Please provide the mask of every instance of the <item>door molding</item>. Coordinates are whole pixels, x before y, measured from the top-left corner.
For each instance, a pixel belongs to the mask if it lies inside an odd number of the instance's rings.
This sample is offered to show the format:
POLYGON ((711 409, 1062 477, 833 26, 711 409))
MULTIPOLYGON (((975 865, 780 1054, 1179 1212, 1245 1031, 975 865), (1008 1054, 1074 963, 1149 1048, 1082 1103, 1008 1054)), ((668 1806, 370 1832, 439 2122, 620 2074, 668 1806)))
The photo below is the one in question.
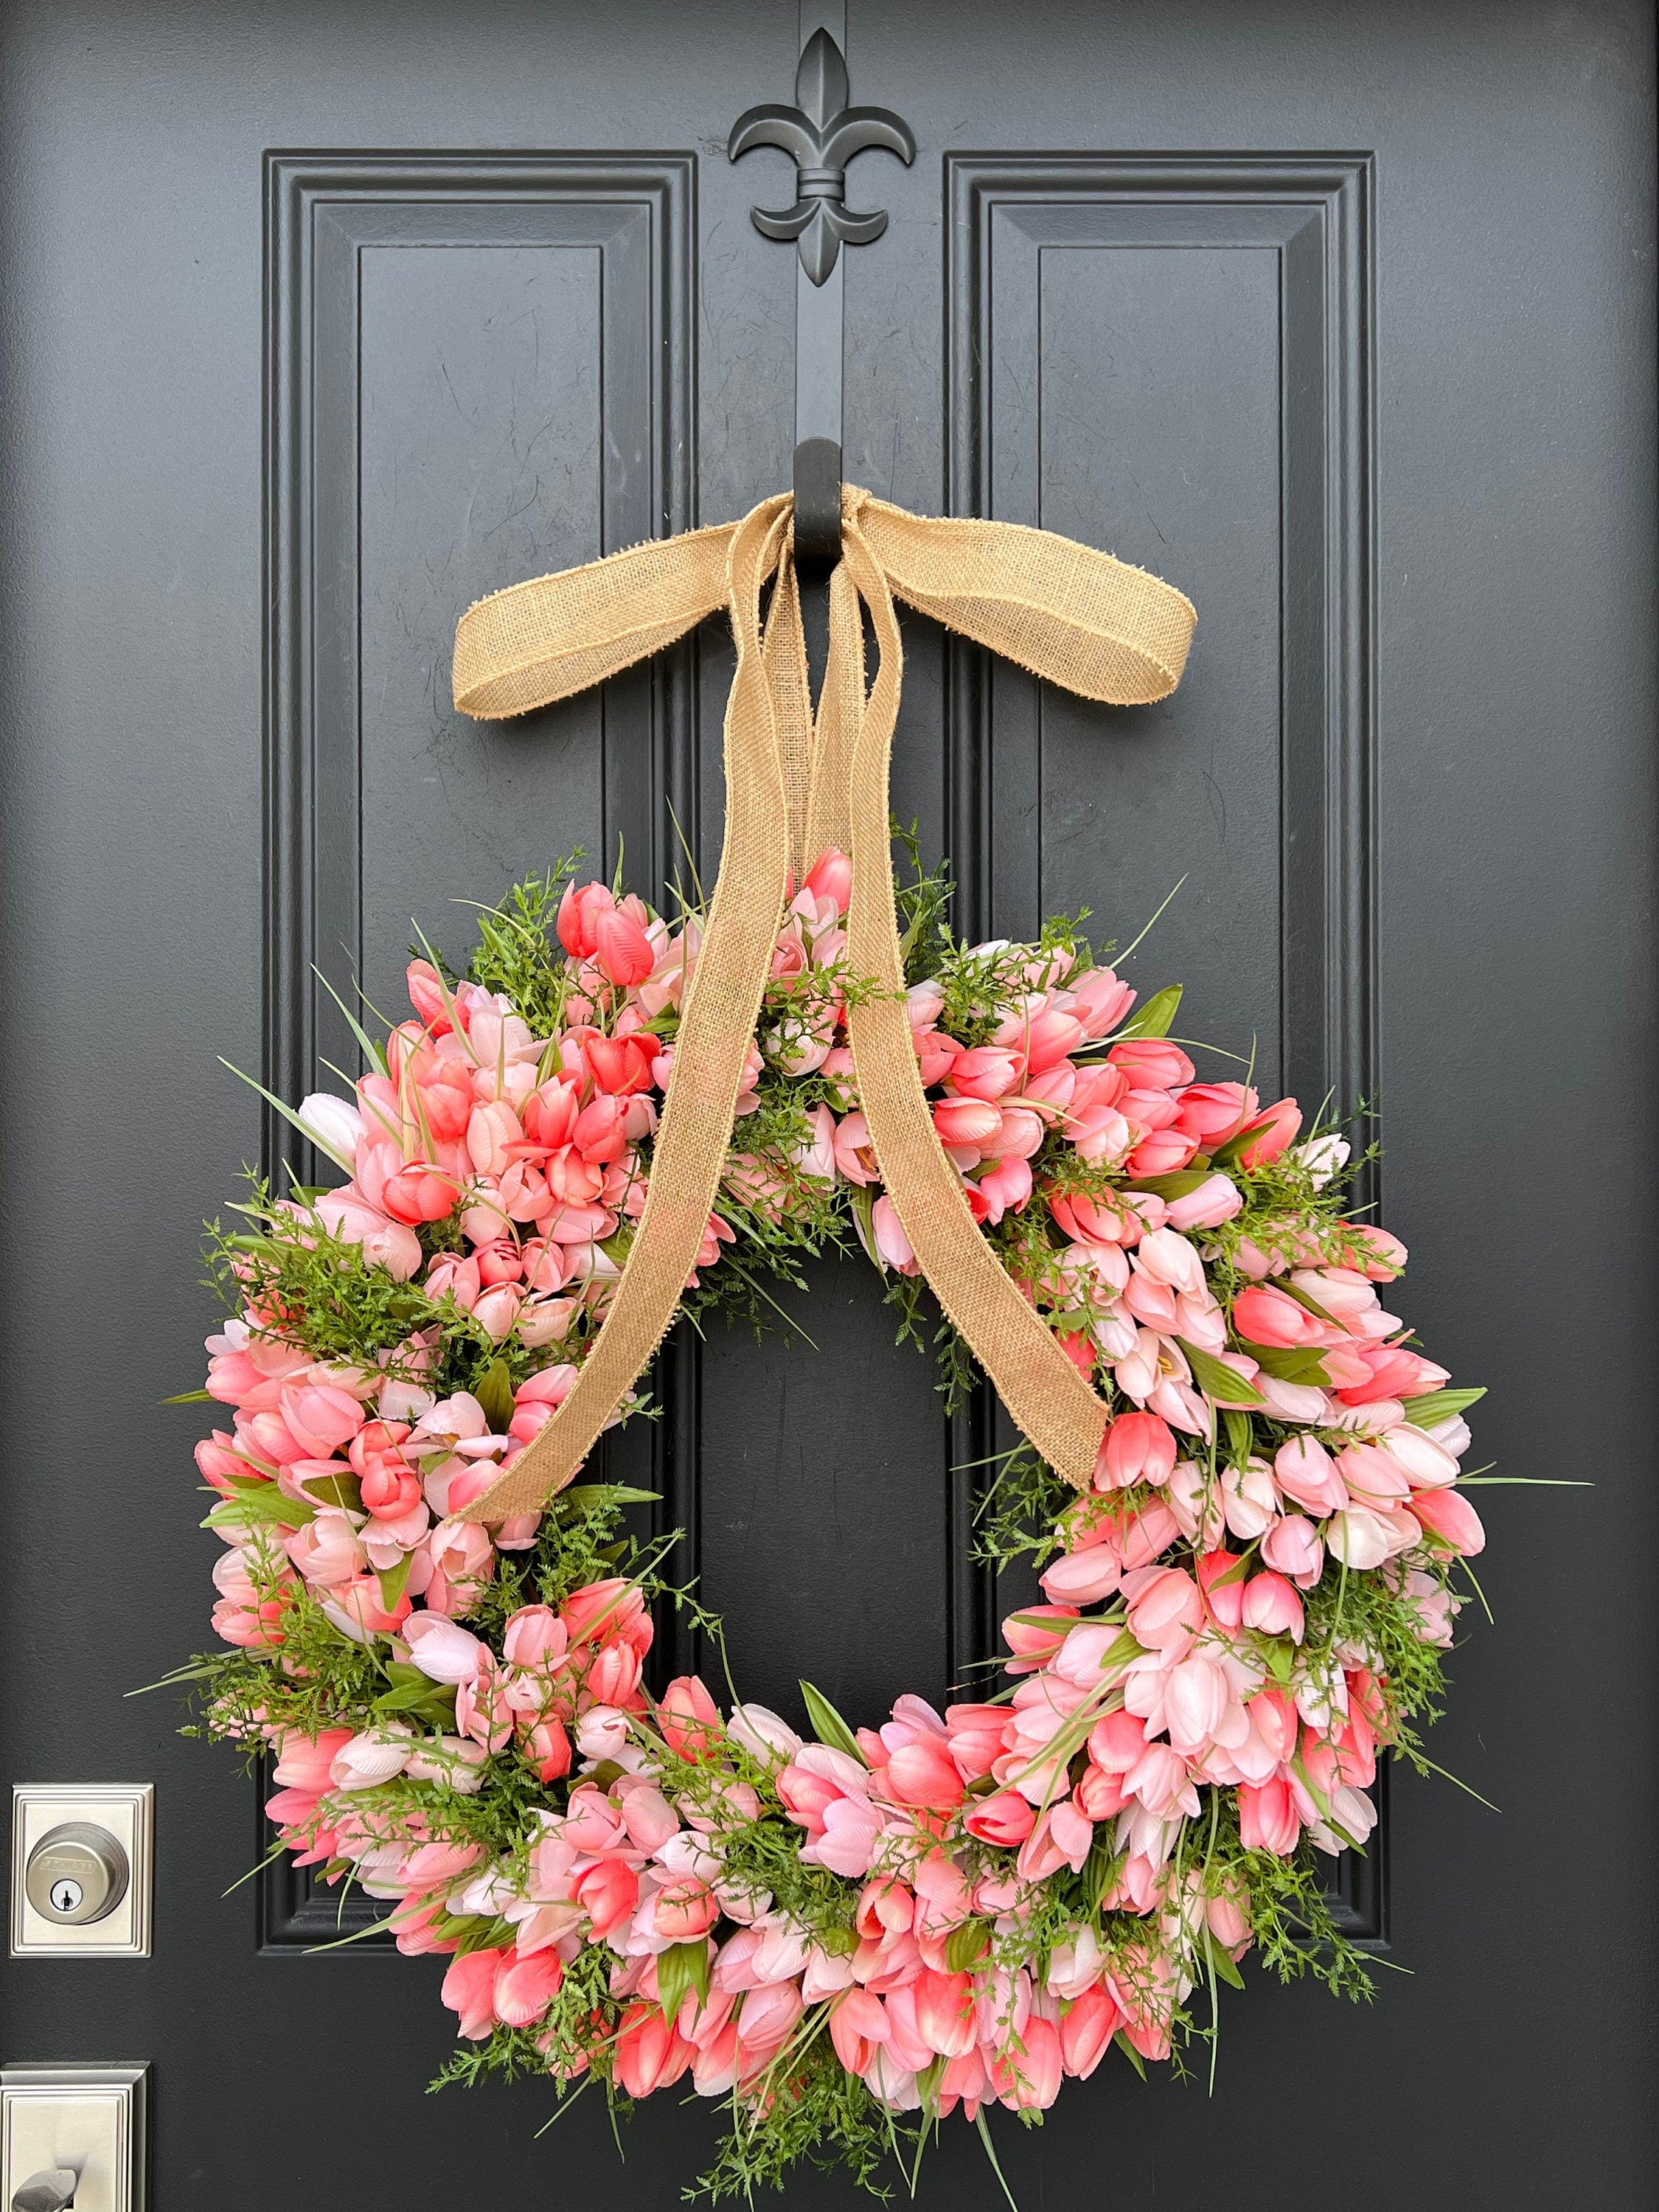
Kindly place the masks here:
MULTIPOLYGON (((378 250, 479 246, 572 248, 599 256, 599 342, 593 373, 602 427, 594 556, 691 527, 695 520, 696 158, 691 153, 578 153, 270 151, 264 165, 264 1084, 290 1100, 330 1081, 325 1062, 356 1067, 355 1042, 313 970, 321 961, 360 971, 364 952, 360 561, 363 257, 378 250)), ((696 640, 605 685, 599 708, 604 850, 624 845, 635 883, 662 904, 681 830, 696 850, 697 826, 696 640)), ((258 1941, 264 1951, 300 1951, 371 1926, 383 1909, 360 1893, 342 1901, 282 1856, 261 1875, 258 1941)), ((695 1528, 696 1354, 679 1331, 659 1363, 659 1393, 666 1408, 647 1447, 666 1525, 695 1528)), ((317 1180, 314 1157, 285 1119, 264 1109, 264 1165, 272 1179, 317 1180)), ((462 580, 453 611, 519 575, 482 572, 462 580)), ((447 664, 434 672, 434 690, 447 700, 447 664)), ((270 1844, 259 1811, 260 1858, 270 1844)))
MULTIPOLYGON (((1306 1099, 1374 1100, 1379 1079, 1376 954, 1374 161, 1369 154, 948 154, 945 157, 946 512, 1041 526, 1043 258, 1075 250, 1255 250, 1277 258, 1279 293, 1280 1063, 1285 1089, 1306 1099)), ((957 926, 970 939, 1034 934, 1044 910, 1042 864, 1045 687, 1011 665, 955 638, 946 643, 945 822, 957 889, 957 926)), ((999 1610, 994 1579, 972 1563, 972 1523, 984 1464, 1018 1439, 984 1388, 953 1425, 949 1536, 951 1680, 994 1652, 999 1610)), ((1386 1799, 1369 1855, 1344 1854, 1333 1903, 1349 1933, 1379 1943, 1386 1936, 1386 1799)), ((1355 1195, 1375 1206, 1378 1177, 1368 1166, 1355 1195)))

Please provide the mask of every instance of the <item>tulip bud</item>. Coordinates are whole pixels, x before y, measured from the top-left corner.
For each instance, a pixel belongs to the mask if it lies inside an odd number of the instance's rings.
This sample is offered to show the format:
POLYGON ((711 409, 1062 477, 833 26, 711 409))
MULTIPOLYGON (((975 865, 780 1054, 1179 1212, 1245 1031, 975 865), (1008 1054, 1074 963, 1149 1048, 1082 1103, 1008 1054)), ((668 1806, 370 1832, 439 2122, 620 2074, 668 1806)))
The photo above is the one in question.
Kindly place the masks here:
POLYGON ((1304 1616, 1303 1603, 1290 1582, 1276 1572, 1267 1571, 1253 1576, 1244 1588, 1242 1619, 1245 1626, 1271 1637, 1289 1636, 1298 1644, 1304 1633, 1304 1616))

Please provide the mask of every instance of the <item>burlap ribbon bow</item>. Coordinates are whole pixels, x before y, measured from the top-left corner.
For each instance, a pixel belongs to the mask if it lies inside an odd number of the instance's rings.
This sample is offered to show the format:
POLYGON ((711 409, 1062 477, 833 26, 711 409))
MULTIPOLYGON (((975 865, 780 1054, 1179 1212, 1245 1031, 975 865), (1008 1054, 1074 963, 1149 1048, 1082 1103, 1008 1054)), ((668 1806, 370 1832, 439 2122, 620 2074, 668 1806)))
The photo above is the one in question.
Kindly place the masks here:
POLYGON ((457 708, 481 720, 509 717, 581 691, 665 647, 723 605, 729 611, 738 656, 725 725, 726 826, 720 868, 682 1018, 641 1220, 605 1322, 564 1404, 463 1517, 486 1523, 536 1510, 571 1480, 672 1323, 715 1202, 744 1069, 787 894, 821 852, 837 847, 853 860, 848 957, 853 972, 878 984, 847 1016, 860 1094, 880 1175, 925 1278, 1026 1437, 1058 1473, 1080 1488, 1091 1480, 1107 1410, 982 1237, 930 1119, 907 1013, 891 868, 888 771, 903 665, 894 598, 1079 696, 1117 704, 1148 703, 1172 692, 1182 673, 1196 614, 1182 592, 1114 557, 1037 529, 979 520, 922 519, 848 485, 844 491, 843 556, 830 579, 828 663, 816 719, 811 710, 787 495, 763 501, 740 521, 660 541, 501 591, 473 606, 459 624, 453 672, 457 708), (879 662, 866 692, 861 604, 868 610, 879 662), (762 592, 777 577, 763 635, 762 592))

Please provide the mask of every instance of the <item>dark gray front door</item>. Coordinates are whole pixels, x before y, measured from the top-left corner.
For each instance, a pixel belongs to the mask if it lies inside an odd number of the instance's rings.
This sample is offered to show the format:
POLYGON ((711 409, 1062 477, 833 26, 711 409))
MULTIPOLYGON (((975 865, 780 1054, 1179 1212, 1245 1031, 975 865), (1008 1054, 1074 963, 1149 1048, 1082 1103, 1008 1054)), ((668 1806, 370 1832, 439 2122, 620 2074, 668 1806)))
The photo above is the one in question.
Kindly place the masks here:
MULTIPOLYGON (((1200 1034, 1255 1042, 1266 1085, 1378 1101, 1383 1218, 1412 1247, 1411 1313, 1436 1354, 1490 1395, 1479 1436, 1504 1473, 1590 1479, 1594 1491, 1502 1489, 1436 1757, 1504 1809, 1395 1777, 1381 1847, 1347 1900, 1353 1920, 1406 1972, 1356 2011, 1252 1978, 1225 2008, 1215 2094, 1109 2066, 1037 2134, 998 2136, 1025 2211, 1095 2203, 1621 2211, 1652 2202, 1653 20, 1634 0, 1250 7, 851 0, 854 98, 891 106, 920 143, 854 169, 854 202, 892 211, 888 234, 846 258, 847 476, 920 510, 1046 525, 1167 574, 1200 610, 1188 677, 1159 708, 1092 709, 909 623, 897 805, 950 851, 975 932, 1019 934, 1063 907, 1131 935, 1183 873, 1137 975, 1184 981, 1200 1034)), ((387 998, 412 917, 459 944, 461 899, 580 843, 651 888, 673 865, 670 802, 707 855, 718 848, 720 708, 730 669, 714 630, 655 668, 527 723, 488 729, 448 706, 456 616, 526 574, 741 512, 785 483, 793 434, 794 259, 748 220, 787 179, 779 155, 730 167, 725 136, 738 112, 789 95, 799 25, 789 0, 19 5, 8 9, 3 944, 8 1465, 0 1562, 8 1768, 15 1779, 155 1781, 160 1833, 155 1956, 15 1964, 4 1975, 4 2056, 149 2060, 157 2079, 156 2204, 233 2212, 678 2199, 708 2119, 667 2098, 634 2124, 621 2170, 596 2099, 538 2142, 550 2100, 535 2087, 424 2097, 449 2045, 432 1965, 372 1945, 306 1957, 319 1909, 291 1881, 227 1891, 260 1850, 252 1787, 161 1698, 121 1702, 204 1642, 215 1544, 198 1520, 188 1410, 208 1310, 197 1237, 262 1143, 220 1054, 292 1091, 343 1054, 312 962, 387 998)), ((992 1433, 979 1414, 947 1431, 922 1363, 859 1265, 824 1269, 803 1315, 815 1342, 680 1348, 653 1449, 746 1693, 787 1705, 805 1674, 869 1719, 904 1687, 941 1692, 994 1632, 993 1601, 967 1561, 968 1476, 992 1433)), ((979 2208, 1001 2196, 968 2130, 951 2122, 924 2196, 979 2208)), ((801 2206, 850 2201, 842 2181, 803 2181, 801 2206)))

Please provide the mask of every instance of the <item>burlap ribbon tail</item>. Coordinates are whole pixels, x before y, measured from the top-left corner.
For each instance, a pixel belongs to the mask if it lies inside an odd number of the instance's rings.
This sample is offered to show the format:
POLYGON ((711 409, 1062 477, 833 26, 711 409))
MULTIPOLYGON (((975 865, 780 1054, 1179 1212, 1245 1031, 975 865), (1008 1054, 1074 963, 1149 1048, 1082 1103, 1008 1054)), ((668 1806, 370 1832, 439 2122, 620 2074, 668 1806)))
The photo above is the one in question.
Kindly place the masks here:
POLYGON ((854 864, 847 957, 853 974, 874 981, 847 1016, 860 1095, 880 1176, 924 1276, 1030 1443, 1066 1480, 1086 1487, 1096 1464, 1107 1411, 975 1224, 958 1174, 935 1133, 918 1068, 904 994, 890 845, 889 766, 903 665, 894 598, 1079 696, 1120 705, 1152 702, 1179 683, 1195 617, 1190 602, 1160 579, 1072 541, 1022 526, 917 517, 850 486, 844 492, 843 557, 830 581, 830 653, 816 717, 811 709, 787 495, 765 501, 738 522, 659 541, 498 592, 471 608, 458 627, 453 674, 456 707, 480 720, 508 717, 583 690, 664 647, 723 606, 730 615, 738 659, 725 721, 726 826, 720 867, 682 1015, 641 1219, 603 1323, 568 1398, 539 1433, 461 1517, 487 1523, 538 1510, 572 1479, 671 1326, 715 1206, 744 1069, 788 893, 826 848, 846 850, 854 864), (867 610, 878 662, 866 691, 862 610, 867 610), (776 577, 763 629, 762 595, 776 577))

